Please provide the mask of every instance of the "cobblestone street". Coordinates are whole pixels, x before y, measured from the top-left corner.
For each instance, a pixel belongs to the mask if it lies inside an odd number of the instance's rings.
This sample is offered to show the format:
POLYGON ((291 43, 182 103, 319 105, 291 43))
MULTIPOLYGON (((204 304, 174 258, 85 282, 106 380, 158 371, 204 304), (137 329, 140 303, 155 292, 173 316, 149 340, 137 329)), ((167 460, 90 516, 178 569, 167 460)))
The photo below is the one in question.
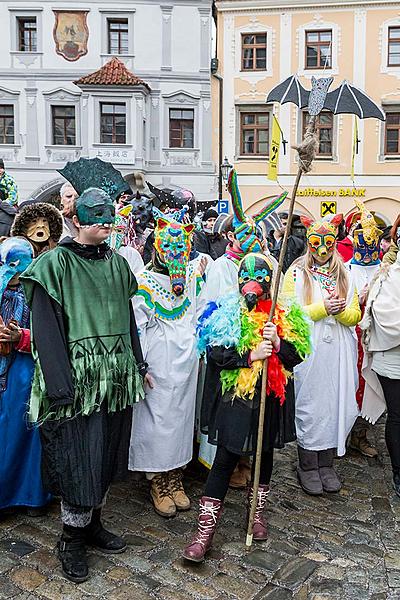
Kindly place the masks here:
MULTIPOLYGON (((307 600, 338 599, 379 600, 400 599, 400 555, 399 542, 400 500, 394 496, 381 423, 374 429, 380 454, 379 460, 367 459, 353 453, 336 462, 345 485, 339 495, 311 498, 300 492, 294 471, 296 451, 293 445, 278 453, 268 508, 270 539, 253 547, 249 554, 244 549, 244 492, 230 491, 213 549, 206 563, 199 565, 186 564, 180 557, 183 545, 193 528, 196 516, 195 508, 168 521, 157 516, 150 506, 146 482, 131 478, 124 484, 113 487, 105 513, 105 522, 115 532, 124 535, 130 547, 124 554, 110 557, 90 552, 91 579, 78 586, 63 580, 54 549, 59 531, 58 506, 54 503, 49 516, 33 518, 22 515, 4 518, 0 522, 0 598, 64 600, 98 598, 110 600, 184 600, 195 599, 226 600, 230 599, 251 600, 307 600)), ((191 470, 187 478, 187 486, 192 498, 201 495, 204 473, 191 470)))

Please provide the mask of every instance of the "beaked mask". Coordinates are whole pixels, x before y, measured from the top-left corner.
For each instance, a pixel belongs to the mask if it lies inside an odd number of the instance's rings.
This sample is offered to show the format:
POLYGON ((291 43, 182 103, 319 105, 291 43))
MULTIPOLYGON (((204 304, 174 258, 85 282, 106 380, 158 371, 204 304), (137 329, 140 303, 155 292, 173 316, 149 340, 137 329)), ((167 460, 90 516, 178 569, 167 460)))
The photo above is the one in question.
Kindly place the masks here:
POLYGON ((238 274, 239 292, 244 298, 248 309, 251 310, 255 307, 259 299, 264 295, 269 296, 271 287, 273 269, 271 264, 265 255, 256 253, 250 253, 243 258, 239 263, 238 274))

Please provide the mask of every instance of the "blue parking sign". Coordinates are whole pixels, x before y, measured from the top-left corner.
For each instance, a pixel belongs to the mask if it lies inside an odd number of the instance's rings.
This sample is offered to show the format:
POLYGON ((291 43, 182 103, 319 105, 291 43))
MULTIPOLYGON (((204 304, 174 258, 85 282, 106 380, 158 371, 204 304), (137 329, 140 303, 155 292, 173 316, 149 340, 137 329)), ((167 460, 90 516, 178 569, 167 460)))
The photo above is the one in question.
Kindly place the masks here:
POLYGON ((229 201, 227 200, 222 200, 218 202, 218 213, 221 214, 229 214, 229 201))

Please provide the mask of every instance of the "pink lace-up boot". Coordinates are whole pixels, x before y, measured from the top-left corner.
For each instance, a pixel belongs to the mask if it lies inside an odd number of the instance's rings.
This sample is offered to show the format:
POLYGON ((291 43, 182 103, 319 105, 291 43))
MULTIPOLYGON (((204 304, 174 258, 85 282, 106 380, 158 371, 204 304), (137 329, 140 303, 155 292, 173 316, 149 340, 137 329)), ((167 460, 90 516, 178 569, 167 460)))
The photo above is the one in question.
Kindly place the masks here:
MULTIPOLYGON (((268 495, 270 490, 268 485, 259 485, 258 493, 257 498, 257 504, 253 528, 253 539, 261 541, 267 539, 268 535, 267 527, 266 523, 264 519, 263 513, 267 500, 268 495)), ((253 487, 250 487, 248 491, 248 500, 247 521, 249 516, 251 504, 253 496, 253 487)))
POLYGON ((199 505, 198 528, 190 544, 185 547, 183 555, 185 559, 195 562, 199 562, 203 561, 206 553, 211 547, 213 538, 222 509, 222 501, 214 498, 203 496, 200 500, 199 505))

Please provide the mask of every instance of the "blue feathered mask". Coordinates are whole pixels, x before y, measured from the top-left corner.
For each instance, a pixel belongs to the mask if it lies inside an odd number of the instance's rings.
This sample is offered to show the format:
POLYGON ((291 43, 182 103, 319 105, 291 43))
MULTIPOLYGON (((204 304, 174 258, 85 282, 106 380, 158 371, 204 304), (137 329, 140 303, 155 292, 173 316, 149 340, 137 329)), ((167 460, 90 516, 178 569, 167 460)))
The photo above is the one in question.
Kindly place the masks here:
POLYGON ((4 292, 12 278, 24 272, 33 260, 34 254, 33 248, 29 242, 26 239, 18 237, 12 237, 5 240, 0 246, 0 300, 2 297, 4 292))

